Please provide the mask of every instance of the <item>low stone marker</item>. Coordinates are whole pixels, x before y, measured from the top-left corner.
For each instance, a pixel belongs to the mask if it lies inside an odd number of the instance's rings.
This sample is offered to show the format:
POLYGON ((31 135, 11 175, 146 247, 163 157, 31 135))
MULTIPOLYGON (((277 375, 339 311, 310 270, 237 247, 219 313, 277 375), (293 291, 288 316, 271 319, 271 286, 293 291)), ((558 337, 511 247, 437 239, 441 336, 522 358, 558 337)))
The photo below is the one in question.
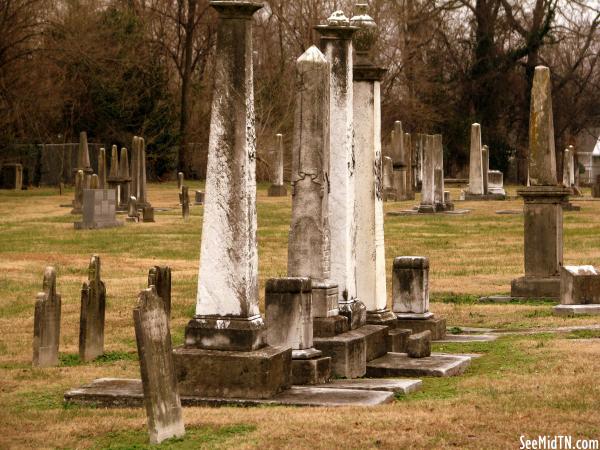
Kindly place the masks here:
POLYGON ((154 208, 150 206, 144 206, 142 210, 142 219, 144 223, 148 223, 155 222, 154 215, 154 208))
POLYGON ((203 205, 205 201, 205 193, 202 191, 195 191, 195 203, 194 203, 196 206, 203 205))
POLYGON ((407 346, 407 353, 409 357, 414 358, 420 358, 429 357, 431 354, 431 331, 427 330, 420 333, 414 334, 408 337, 407 346))
POLYGON ((175 377, 169 321, 163 305, 162 299, 158 296, 155 288, 152 287, 141 292, 138 298, 138 304, 133 313, 140 367, 150 440, 150 444, 158 444, 167 439, 184 436, 185 432, 182 416, 181 404, 175 377))
POLYGON ((37 294, 34 317, 33 358, 33 366, 40 367, 49 367, 58 365, 59 361, 58 356, 60 332, 61 310, 61 297, 56 291, 56 270, 52 267, 46 267, 44 274, 43 291, 37 294))
POLYGON ((91 361, 104 353, 104 330, 105 320, 106 290, 104 282, 101 279, 101 268, 100 257, 97 255, 92 255, 88 271, 88 281, 83 283, 81 291, 81 308, 79 342, 79 355, 81 360, 85 362, 91 361))
POLYGON ((16 164, 3 164, 0 173, 0 189, 15 190, 20 191, 23 187, 23 165, 14 163, 16 164))
POLYGON ((395 258, 393 266, 392 289, 393 310, 397 317, 396 328, 411 329, 415 334, 430 329, 433 340, 440 340, 444 338, 446 333, 446 320, 442 318, 436 318, 429 310, 429 291, 428 287, 429 277, 429 258, 408 256, 395 258))
POLYGON ((155 286, 158 296, 162 299, 167 316, 169 319, 171 312, 171 268, 168 266, 155 266, 150 269, 148 277, 148 287, 155 286))
POLYGON ((75 222, 74 227, 79 230, 84 229, 96 229, 111 228, 123 226, 123 222, 116 220, 116 206, 117 202, 116 195, 116 191, 111 189, 107 190, 101 189, 85 189, 83 192, 83 217, 81 222, 75 222))
POLYGON ((581 315, 595 315, 600 314, 600 272, 592 266, 563 266, 561 269, 561 278, 560 305, 554 307, 555 314, 568 316, 581 315))
POLYGON ((126 220, 129 222, 139 222, 139 213, 137 209, 137 200, 135 196, 131 196, 129 197, 128 206, 128 215, 126 220))
POLYGON ((504 183, 503 174, 501 171, 493 170, 489 170, 488 173, 488 191, 489 195, 496 195, 505 198, 506 194, 504 187, 504 183))

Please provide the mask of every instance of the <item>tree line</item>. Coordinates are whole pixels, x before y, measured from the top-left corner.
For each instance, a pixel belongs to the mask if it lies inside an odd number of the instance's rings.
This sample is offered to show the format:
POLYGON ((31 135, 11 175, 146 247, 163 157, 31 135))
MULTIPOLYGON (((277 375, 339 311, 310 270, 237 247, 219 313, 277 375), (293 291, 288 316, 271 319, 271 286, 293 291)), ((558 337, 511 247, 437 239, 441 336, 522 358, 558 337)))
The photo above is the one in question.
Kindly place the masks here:
MULTIPOLYGON (((206 0, 0 0, 0 148, 17 143, 48 143, 75 142, 80 130, 86 130, 91 140, 127 146, 133 134, 145 136, 156 176, 169 177, 178 169, 190 177, 199 176, 202 150, 207 148, 217 16, 206 0)), ((443 133, 447 174, 460 175, 468 162, 469 128, 472 122, 481 122, 485 142, 491 147, 491 167, 507 172, 509 158, 515 161, 520 182, 526 180, 529 100, 534 67, 542 63, 552 69, 556 141, 558 151, 570 144, 582 130, 600 125, 600 71, 598 67, 600 8, 596 2, 581 0, 370 0, 368 9, 380 28, 373 59, 388 70, 382 86, 383 132, 386 140, 395 120, 402 120, 408 132, 443 133)), ((283 133, 291 145, 295 60, 319 38, 314 28, 339 8, 350 17, 355 3, 343 0, 269 0, 255 19, 255 88, 259 168, 269 168, 269 150, 274 148, 276 133, 283 133)))

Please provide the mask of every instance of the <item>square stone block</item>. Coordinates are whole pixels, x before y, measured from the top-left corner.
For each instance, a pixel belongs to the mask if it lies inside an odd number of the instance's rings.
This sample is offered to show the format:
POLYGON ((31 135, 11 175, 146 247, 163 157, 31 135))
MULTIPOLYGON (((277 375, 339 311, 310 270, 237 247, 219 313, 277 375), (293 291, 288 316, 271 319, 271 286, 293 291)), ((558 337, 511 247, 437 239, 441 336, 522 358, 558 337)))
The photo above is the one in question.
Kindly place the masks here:
POLYGON ((367 362, 380 357, 387 353, 387 338, 389 327, 380 325, 366 325, 354 331, 358 334, 364 336, 366 348, 366 360, 367 362))
POLYGON ((561 268, 561 294, 560 301, 562 305, 600 304, 600 273, 592 266, 565 266, 561 268))
POLYGON ((312 305, 313 317, 317 318, 322 317, 330 317, 339 315, 338 296, 338 286, 334 284, 314 281, 312 283, 312 305))
POLYGON ((313 320, 313 334, 314 338, 326 338, 335 336, 349 331, 348 319, 346 317, 338 315, 339 316, 325 317, 315 317, 313 320))
POLYGON ((196 349, 191 349, 179 347, 173 351, 174 363, 180 396, 190 396, 261 399, 270 398, 291 386, 291 348, 284 348, 267 346, 258 350, 245 352, 196 349))
POLYGON ((353 330, 333 337, 325 338, 314 338, 314 347, 322 351, 324 356, 329 356, 332 360, 332 375, 345 378, 356 378, 364 376, 366 372, 366 341, 364 335, 353 330))
POLYGON ((292 383, 295 385, 314 385, 327 383, 331 377, 331 357, 318 357, 320 358, 308 359, 292 359, 292 383))
POLYGON ((413 334, 422 332, 428 330, 432 332, 432 340, 443 340, 446 334, 446 319, 434 317, 425 320, 413 319, 404 319, 398 318, 396 322, 396 328, 405 329, 410 329, 413 334))
POLYGON ((556 315, 563 316, 571 317, 585 315, 600 315, 600 304, 585 304, 581 305, 558 305, 554 307, 554 312, 556 315))
POLYGON ((405 329, 397 328, 388 330, 388 334, 386 339, 387 347, 387 352, 401 353, 405 353, 406 351, 408 339, 412 332, 410 329, 405 329))
POLYGON ((401 353, 389 353, 383 357, 370 362, 367 366, 367 376, 375 378, 386 377, 419 377, 423 376, 442 377, 456 376, 462 374, 470 364, 472 357, 465 355, 454 355, 435 353, 428 357, 422 358, 410 358, 407 354, 401 353))

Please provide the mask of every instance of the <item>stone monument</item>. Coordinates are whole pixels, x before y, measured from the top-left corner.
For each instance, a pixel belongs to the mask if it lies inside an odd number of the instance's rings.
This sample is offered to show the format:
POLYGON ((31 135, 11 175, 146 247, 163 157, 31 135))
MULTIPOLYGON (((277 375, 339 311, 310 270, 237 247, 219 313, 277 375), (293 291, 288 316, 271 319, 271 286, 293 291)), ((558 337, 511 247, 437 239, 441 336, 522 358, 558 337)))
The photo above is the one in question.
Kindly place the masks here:
POLYGON ((329 199, 329 222, 331 233, 331 280, 338 285, 340 298, 339 303, 340 314, 348 316, 350 328, 354 329, 366 324, 366 307, 357 299, 356 272, 356 253, 355 162, 353 139, 353 51, 352 38, 358 28, 350 25, 349 19, 340 11, 336 11, 328 20, 327 25, 320 25, 315 28, 320 35, 320 47, 331 67, 330 82, 329 173, 330 194, 329 199))
POLYGON ((391 152, 394 170, 393 175, 394 187, 398 201, 408 200, 407 189, 408 171, 408 167, 403 126, 402 122, 396 121, 393 128, 391 143, 391 152))
POLYGON ((187 326, 185 333, 185 346, 174 349, 174 358, 181 395, 200 395, 204 397, 252 398, 269 398, 289 387, 291 370, 291 348, 267 346, 265 325, 259 310, 258 279, 258 262, 255 166, 256 162, 253 76, 252 15, 264 5, 247 1, 211 1, 210 5, 219 13, 215 62, 215 79, 211 117, 206 188, 207 196, 203 220, 196 314, 187 326))
POLYGON ((383 197, 384 201, 396 201, 396 195, 393 184, 393 162, 392 158, 387 156, 383 156, 382 160, 383 180, 383 197))
POLYGON ((277 143, 277 147, 275 152, 275 167, 273 179, 273 183, 269 189, 268 194, 269 197, 278 197, 287 196, 287 190, 284 184, 284 159, 283 138, 283 134, 277 134, 276 137, 277 143))
POLYGON ((155 266, 150 269, 148 277, 148 287, 155 286, 157 294, 161 299, 168 318, 171 316, 171 268, 168 266, 155 266))
POLYGON ((0 189, 3 189, 19 191, 23 189, 23 165, 16 163, 12 164, 3 164, 0 174, 0 189))
POLYGON ((103 189, 107 189, 108 187, 107 181, 106 156, 106 152, 105 148, 100 148, 98 156, 98 175, 99 183, 98 188, 103 189))
POLYGON ((43 289, 37 296, 35 305, 34 322, 33 351, 33 366, 40 367, 49 367, 59 365, 59 353, 61 310, 61 296, 56 291, 56 270, 52 267, 46 267, 44 274, 43 289))
POLYGON ((74 222, 74 227, 79 230, 84 229, 96 229, 111 228, 123 226, 122 222, 116 220, 116 191, 111 189, 85 189, 83 192, 83 213, 82 222, 74 222))
POLYGON ((79 340, 79 356, 82 361, 89 362, 104 354, 104 333, 106 298, 106 290, 104 282, 101 279, 101 267, 99 255, 93 255, 90 262, 88 272, 88 281, 83 283, 81 291, 81 306, 79 340))
POLYGON ((80 169, 76 174, 75 178, 74 199, 72 203, 73 207, 70 214, 82 214, 83 203, 84 181, 84 172, 80 169))
POLYGON ((431 135, 423 135, 423 159, 422 176, 421 201, 417 211, 420 213, 435 213, 434 191, 435 187, 435 137, 431 135))
POLYGON ((471 127, 470 159, 469 172, 469 181, 468 194, 479 196, 484 195, 483 166, 481 135, 481 125, 475 122, 471 127))
POLYGON ((563 215, 562 204, 568 201, 569 189, 557 183, 550 71, 547 67, 539 66, 535 70, 532 90, 529 132, 529 173, 530 187, 519 189, 518 194, 524 198, 524 246, 525 276, 512 281, 511 290, 511 297, 542 298, 560 298, 560 270, 563 258, 563 215))

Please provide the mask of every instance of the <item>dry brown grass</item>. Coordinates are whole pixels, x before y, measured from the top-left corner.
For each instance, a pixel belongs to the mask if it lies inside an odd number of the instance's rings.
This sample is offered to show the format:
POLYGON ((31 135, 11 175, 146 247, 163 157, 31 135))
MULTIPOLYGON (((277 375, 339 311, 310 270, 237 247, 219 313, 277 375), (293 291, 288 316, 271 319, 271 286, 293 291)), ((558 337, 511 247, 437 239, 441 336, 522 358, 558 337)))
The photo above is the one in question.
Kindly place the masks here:
MULTIPOLYGON (((179 215, 175 185, 151 186, 150 197, 154 206, 175 208, 157 215, 157 224, 129 225, 120 230, 74 232, 69 209, 57 206, 71 202, 70 194, 60 197, 47 190, 16 194, 0 193, 0 448, 95 448, 122 443, 125 449, 144 441, 145 419, 144 410, 110 410, 62 407, 63 391, 99 377, 139 377, 131 313, 137 292, 145 286, 148 267, 158 263, 172 265, 174 272, 172 329, 175 342, 181 342, 184 327, 194 309, 202 208, 192 207, 192 219, 184 224, 179 215), (34 301, 45 265, 57 265, 63 304, 61 354, 70 355, 77 353, 79 317, 79 290, 85 278, 90 254, 100 253, 108 295, 105 349, 112 354, 113 361, 40 370, 30 368, 34 301)), ((570 434, 577 437, 600 438, 597 375, 600 369, 600 340, 553 338, 543 335, 504 338, 496 343, 474 346, 451 346, 443 350, 486 353, 465 376, 450 380, 426 380, 423 393, 387 406, 366 409, 232 408, 186 408, 185 421, 192 433, 206 429, 212 440, 180 443, 183 448, 208 447, 249 448, 518 448, 520 435, 570 434), (231 426, 252 425, 225 433, 231 426)), ((523 202, 462 203, 456 206, 474 209, 469 216, 395 217, 386 219, 386 246, 389 274, 393 255, 418 254, 431 257, 431 285, 434 296, 433 312, 447 316, 449 325, 516 329, 598 323, 597 319, 567 319, 550 316, 551 304, 483 305, 473 303, 470 296, 509 292, 511 279, 522 274, 522 217, 495 215, 497 209, 520 209, 523 202)), ((259 189, 260 291, 268 277, 285 275, 290 204, 289 199, 271 199, 264 188, 259 189)), ((565 214, 565 263, 600 264, 600 203, 582 202, 583 212, 565 214)), ((412 202, 385 205, 387 210, 410 207, 412 202)))

